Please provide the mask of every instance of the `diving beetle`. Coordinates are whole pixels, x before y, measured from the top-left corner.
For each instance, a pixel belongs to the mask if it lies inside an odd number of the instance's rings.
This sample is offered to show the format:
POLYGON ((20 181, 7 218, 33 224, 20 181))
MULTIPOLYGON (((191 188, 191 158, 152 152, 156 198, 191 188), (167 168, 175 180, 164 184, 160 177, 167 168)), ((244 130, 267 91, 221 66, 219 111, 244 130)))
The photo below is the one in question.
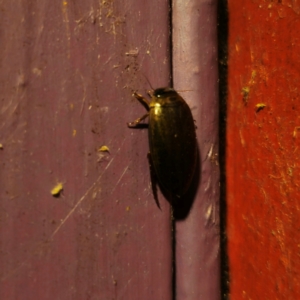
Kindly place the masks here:
POLYGON ((179 198, 187 192, 191 184, 196 167, 197 161, 197 144, 194 120, 190 108, 182 97, 173 88, 158 88, 153 91, 149 91, 148 94, 151 98, 150 102, 140 94, 134 91, 133 95, 146 109, 148 113, 132 122, 127 124, 130 128, 137 127, 145 118, 149 117, 148 128, 148 135, 150 151, 150 164, 152 165, 159 183, 165 190, 179 198))

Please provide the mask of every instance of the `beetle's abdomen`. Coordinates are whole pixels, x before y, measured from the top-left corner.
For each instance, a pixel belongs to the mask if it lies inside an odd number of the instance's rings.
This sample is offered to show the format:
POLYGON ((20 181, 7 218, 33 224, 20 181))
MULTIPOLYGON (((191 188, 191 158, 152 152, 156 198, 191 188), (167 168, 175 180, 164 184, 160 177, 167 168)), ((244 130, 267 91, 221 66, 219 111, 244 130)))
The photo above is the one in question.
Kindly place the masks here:
POLYGON ((176 105, 155 106, 155 104, 151 106, 150 112, 149 129, 149 136, 150 152, 154 169, 160 183, 163 187, 174 195, 181 196, 186 193, 191 183, 195 171, 197 160, 197 151, 195 127, 193 118, 190 109, 183 99, 179 96, 182 101, 177 102, 176 105))

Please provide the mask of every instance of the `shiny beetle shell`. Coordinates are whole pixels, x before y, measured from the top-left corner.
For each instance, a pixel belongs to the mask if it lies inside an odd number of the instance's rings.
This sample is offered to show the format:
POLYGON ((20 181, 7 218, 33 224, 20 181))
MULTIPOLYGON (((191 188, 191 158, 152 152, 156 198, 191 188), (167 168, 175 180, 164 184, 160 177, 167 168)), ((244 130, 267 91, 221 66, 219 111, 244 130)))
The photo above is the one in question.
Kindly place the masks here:
POLYGON ((195 128, 193 117, 189 107, 182 97, 174 90, 170 88, 157 88, 151 95, 151 101, 150 103, 140 95, 136 93, 133 94, 147 109, 149 113, 133 122, 128 124, 129 127, 136 127, 144 119, 149 115, 149 124, 148 131, 151 161, 157 178, 162 187, 177 197, 184 195, 190 187, 196 167, 197 159, 197 146, 195 128))

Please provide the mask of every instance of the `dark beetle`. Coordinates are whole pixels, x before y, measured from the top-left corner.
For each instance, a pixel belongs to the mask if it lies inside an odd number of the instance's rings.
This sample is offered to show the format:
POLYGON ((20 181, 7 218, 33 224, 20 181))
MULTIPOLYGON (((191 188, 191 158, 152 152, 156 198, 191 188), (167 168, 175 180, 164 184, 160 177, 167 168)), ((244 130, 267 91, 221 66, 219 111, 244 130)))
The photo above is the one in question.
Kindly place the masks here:
POLYGON ((148 130, 151 161, 156 175, 162 187, 175 196, 180 197, 185 194, 190 186, 195 171, 197 160, 197 146, 195 128, 193 117, 189 107, 182 97, 172 88, 159 88, 147 94, 152 98, 150 102, 141 95, 135 92, 133 95, 147 110, 147 114, 131 123, 127 123, 129 127, 136 127, 149 115, 149 121, 148 130))

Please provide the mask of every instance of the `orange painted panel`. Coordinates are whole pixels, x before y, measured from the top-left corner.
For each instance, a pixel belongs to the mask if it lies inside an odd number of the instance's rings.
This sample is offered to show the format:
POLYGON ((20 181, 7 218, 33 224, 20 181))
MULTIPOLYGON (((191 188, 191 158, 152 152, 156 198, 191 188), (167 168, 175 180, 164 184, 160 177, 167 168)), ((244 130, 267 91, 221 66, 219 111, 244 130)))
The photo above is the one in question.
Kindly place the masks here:
POLYGON ((230 278, 230 299, 300 299, 300 195, 299 191, 300 181, 300 117, 299 112, 300 66, 300 1, 285 0, 279 1, 246 1, 228 0, 229 29, 228 50, 228 88, 226 150, 226 183, 228 250, 230 278))

